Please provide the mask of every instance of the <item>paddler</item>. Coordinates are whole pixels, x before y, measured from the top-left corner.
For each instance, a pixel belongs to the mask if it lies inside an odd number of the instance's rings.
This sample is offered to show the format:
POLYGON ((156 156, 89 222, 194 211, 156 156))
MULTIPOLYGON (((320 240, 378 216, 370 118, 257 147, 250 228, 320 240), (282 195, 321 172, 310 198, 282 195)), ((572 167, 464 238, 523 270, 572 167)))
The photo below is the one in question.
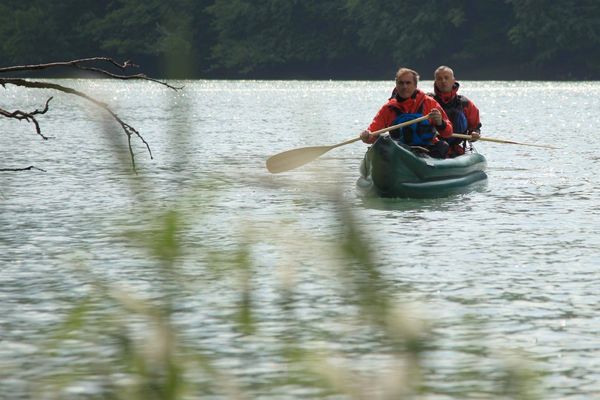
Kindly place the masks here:
POLYGON ((378 112, 367 129, 361 133, 361 140, 366 143, 374 143, 376 139, 372 132, 429 114, 430 118, 419 123, 407 126, 389 133, 392 138, 412 147, 425 148, 429 155, 436 158, 445 158, 449 149, 448 142, 439 138, 449 138, 453 132, 453 127, 442 107, 432 98, 417 88, 419 76, 416 71, 406 68, 400 68, 396 74, 396 84, 393 96, 378 112))
MULTIPOLYGON (((457 94, 460 84, 455 78, 453 70, 447 66, 439 66, 434 73, 434 92, 433 97, 443 108, 452 123, 454 129, 454 133, 468 134, 472 136, 471 141, 475 141, 480 138, 480 132, 481 124, 478 109, 472 101, 465 96, 457 94)), ((466 140, 455 138, 444 139, 449 143, 450 148, 449 153, 450 157, 465 154, 466 140)))

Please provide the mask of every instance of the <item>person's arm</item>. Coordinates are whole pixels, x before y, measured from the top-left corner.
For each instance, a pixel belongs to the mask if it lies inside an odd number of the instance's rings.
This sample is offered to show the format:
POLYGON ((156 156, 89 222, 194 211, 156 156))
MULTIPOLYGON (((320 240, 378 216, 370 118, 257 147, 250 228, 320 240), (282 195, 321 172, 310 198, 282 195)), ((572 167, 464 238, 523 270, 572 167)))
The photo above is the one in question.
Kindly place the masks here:
POLYGON ((467 120, 468 132, 466 132, 472 136, 472 141, 475 141, 479 139, 481 135, 480 132, 481 124, 479 115, 479 111, 473 102, 469 100, 466 107, 464 108, 464 112, 467 120))
POLYGON ((388 106, 383 106, 378 112, 371 123, 367 129, 362 132, 360 136, 362 141, 365 143, 371 144, 375 142, 378 136, 371 135, 371 131, 372 132, 385 128, 391 125, 395 116, 392 110, 388 106))

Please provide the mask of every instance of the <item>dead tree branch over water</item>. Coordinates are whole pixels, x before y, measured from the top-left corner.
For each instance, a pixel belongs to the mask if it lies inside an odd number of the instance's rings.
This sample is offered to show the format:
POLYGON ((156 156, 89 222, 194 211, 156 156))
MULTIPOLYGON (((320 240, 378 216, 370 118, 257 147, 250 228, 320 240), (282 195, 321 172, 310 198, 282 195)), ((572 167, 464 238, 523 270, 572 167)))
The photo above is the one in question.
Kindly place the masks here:
MULTIPOLYGON (((123 80, 144 80, 154 82, 165 86, 170 89, 175 90, 182 89, 158 80, 149 78, 143 74, 116 74, 96 65, 103 64, 117 68, 124 72, 129 69, 139 67, 129 61, 119 63, 108 57, 91 57, 77 60, 18 66, 0 68, 0 74, 30 71, 37 71, 55 68, 71 68, 85 71, 109 78, 123 80)), ((37 89, 50 89, 80 97, 105 110, 121 127, 127 137, 132 166, 135 171, 135 155, 133 151, 131 141, 132 137, 137 137, 146 147, 151 159, 153 158, 152 152, 148 143, 138 130, 121 119, 107 104, 92 97, 81 91, 62 85, 51 82, 30 80, 25 78, 0 78, 0 83, 4 88, 8 85, 37 89)), ((37 134, 47 141, 48 137, 43 134, 37 117, 49 111, 49 106, 52 96, 45 102, 45 107, 41 110, 28 111, 18 110, 11 111, 0 108, 0 116, 29 122, 34 124, 37 134)))

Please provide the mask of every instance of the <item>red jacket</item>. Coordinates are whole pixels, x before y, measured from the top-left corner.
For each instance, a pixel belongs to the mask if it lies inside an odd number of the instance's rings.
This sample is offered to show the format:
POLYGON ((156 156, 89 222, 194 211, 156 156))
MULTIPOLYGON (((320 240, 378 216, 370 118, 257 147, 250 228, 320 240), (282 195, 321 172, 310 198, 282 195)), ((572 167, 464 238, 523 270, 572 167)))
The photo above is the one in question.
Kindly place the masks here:
MULTIPOLYGON (((466 105, 463 109, 463 111, 467 120, 467 128, 468 132, 475 131, 479 131, 481 126, 479 114, 479 110, 478 109, 473 102, 464 96, 460 96, 466 101, 466 105)), ((457 92, 460 86, 458 82, 456 82, 453 87, 452 91, 449 93, 441 93, 435 84, 434 86, 435 98, 441 106, 445 108, 449 103, 457 97, 457 92)))
MULTIPOLYGON (((435 127, 438 133, 444 138, 450 137, 453 132, 453 127, 442 107, 431 97, 427 95, 423 92, 417 89, 411 97, 407 99, 399 100, 395 97, 389 100, 378 112, 369 126, 368 131, 373 132, 391 126, 396 118, 399 112, 404 113, 416 113, 421 111, 424 116, 429 113, 432 109, 436 108, 441 111, 443 121, 441 126, 435 127), (420 110, 422 104, 422 110, 420 110)), ((368 143, 373 143, 377 138, 372 136, 368 143)), ((436 136, 433 141, 434 143, 439 140, 436 136)))

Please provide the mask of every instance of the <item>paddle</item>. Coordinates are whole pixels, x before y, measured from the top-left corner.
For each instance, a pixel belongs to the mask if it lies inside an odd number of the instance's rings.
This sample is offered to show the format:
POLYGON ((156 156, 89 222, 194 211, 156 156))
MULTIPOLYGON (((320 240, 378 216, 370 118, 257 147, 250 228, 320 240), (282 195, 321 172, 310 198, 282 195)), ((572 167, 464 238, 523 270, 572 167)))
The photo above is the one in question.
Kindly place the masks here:
MULTIPOLYGON (((355 142, 361 139, 360 136, 334 145, 324 146, 317 146, 294 149, 279 153, 268 158, 266 162, 266 166, 269 172, 274 173, 278 173, 288 171, 297 168, 310 162, 316 159, 327 152, 338 147, 355 142)), ((429 118, 429 114, 421 117, 382 129, 371 133, 373 135, 377 136, 382 133, 420 122, 429 118)))
MULTIPOLYGON (((519 142, 500 139, 491 138, 487 137, 481 137, 477 140, 482 141, 487 141, 491 142, 509 144, 513 144, 527 146, 537 147, 553 149, 557 149, 559 148, 547 145, 532 144, 519 142)), ((470 140, 472 138, 471 135, 454 133, 453 132, 452 137, 470 140)))

